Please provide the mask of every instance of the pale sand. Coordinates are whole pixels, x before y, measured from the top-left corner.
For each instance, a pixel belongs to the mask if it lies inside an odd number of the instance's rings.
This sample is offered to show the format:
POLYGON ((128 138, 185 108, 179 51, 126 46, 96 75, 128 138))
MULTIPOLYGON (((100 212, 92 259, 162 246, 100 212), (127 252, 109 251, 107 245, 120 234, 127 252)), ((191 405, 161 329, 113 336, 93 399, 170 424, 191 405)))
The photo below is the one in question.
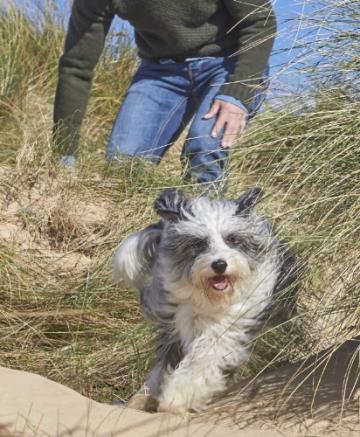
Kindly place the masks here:
MULTIPOLYGON (((126 437, 175 436, 183 436, 214 437, 218 436, 261 437, 277 437, 281 435, 275 432, 264 432, 257 430, 236 431, 226 427, 199 423, 190 424, 178 417, 166 414, 151 414, 132 409, 103 404, 93 401, 64 386, 37 375, 25 372, 0 367, 0 424, 5 426, 10 435, 22 436, 75 436, 122 436, 126 437)), ((0 436, 8 434, 2 433, 0 428, 0 436)))
POLYGON ((227 398, 214 404, 207 413, 193 419, 189 422, 168 414, 151 414, 127 408, 98 403, 89 399, 66 387, 34 374, 0 367, 0 437, 12 435, 21 436, 123 436, 127 437, 150 436, 245 437, 274 437, 291 435, 302 436, 323 436, 338 435, 342 437, 349 435, 360 436, 359 397, 359 339, 354 339, 346 344, 324 362, 325 355, 266 373, 248 386, 245 381, 232 389, 227 398), (319 364, 317 372, 309 377, 309 370, 315 363, 319 364), (347 380, 346 387, 343 380, 347 380))

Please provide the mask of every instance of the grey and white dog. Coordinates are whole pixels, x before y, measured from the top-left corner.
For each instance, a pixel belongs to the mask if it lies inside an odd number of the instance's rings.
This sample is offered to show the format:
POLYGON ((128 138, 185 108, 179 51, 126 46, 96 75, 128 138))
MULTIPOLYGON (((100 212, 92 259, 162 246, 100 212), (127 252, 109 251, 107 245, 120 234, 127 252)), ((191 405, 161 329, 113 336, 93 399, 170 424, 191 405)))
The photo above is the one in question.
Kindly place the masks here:
POLYGON ((287 286, 297 275, 294 257, 290 254, 286 245, 277 238, 271 224, 253 209, 263 193, 260 188, 252 188, 235 201, 225 200, 211 200, 205 197, 186 199, 179 190, 167 190, 155 200, 155 209, 161 218, 159 222, 129 236, 117 249, 114 264, 116 278, 139 290, 142 311, 153 324, 157 334, 157 353, 154 366, 148 375, 145 385, 158 403, 158 411, 166 411, 182 415, 189 410, 202 410, 214 396, 226 388, 226 375, 245 361, 249 354, 249 346, 257 331, 274 308, 277 292, 287 286))

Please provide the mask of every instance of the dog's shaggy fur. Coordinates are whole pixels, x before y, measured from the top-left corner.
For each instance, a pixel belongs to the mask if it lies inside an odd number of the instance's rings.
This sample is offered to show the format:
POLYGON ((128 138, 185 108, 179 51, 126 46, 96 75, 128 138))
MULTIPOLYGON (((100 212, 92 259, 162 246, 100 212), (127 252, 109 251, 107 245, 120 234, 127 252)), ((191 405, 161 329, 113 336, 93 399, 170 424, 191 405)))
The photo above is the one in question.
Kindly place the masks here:
POLYGON ((246 360, 251 340, 269 313, 273 311, 276 292, 288 285, 296 275, 295 263, 286 246, 276 236, 270 223, 254 210, 254 206, 261 197, 261 190, 253 187, 236 201, 212 200, 204 197, 186 199, 179 190, 166 190, 155 202, 155 210, 162 217, 159 222, 129 236, 119 247, 115 256, 115 277, 138 289, 143 313, 153 324, 157 333, 157 359, 145 382, 151 394, 158 402, 158 410, 182 414, 189 410, 202 410, 214 395, 224 390, 226 386, 226 374, 246 360))

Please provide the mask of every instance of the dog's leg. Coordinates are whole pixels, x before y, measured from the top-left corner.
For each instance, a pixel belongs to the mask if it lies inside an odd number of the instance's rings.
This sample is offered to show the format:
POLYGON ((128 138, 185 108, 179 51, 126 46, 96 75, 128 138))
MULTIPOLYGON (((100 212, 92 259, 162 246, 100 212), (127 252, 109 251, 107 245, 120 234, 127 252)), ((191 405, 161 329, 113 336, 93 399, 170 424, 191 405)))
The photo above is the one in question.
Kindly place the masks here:
POLYGON ((158 362, 150 371, 146 378, 145 382, 142 386, 139 391, 134 394, 127 404, 127 407, 149 412, 154 412, 157 410, 158 404, 157 400, 156 400, 161 382, 162 375, 163 371, 163 364, 158 362))
POLYGON ((248 354, 246 347, 242 347, 235 343, 226 334, 224 337, 216 340, 210 338, 202 337, 195 340, 190 350, 179 364, 172 372, 165 375, 158 400, 159 404, 158 412, 170 412, 177 415, 184 416, 189 409, 198 410, 204 409, 213 396, 226 388, 226 379, 224 371, 235 367, 245 360, 248 354))
POLYGON ((181 353, 179 345, 175 342, 170 342, 167 331, 158 337, 157 362, 151 369, 146 378, 145 382, 141 388, 130 400, 127 405, 132 408, 139 409, 144 411, 153 412, 157 410, 158 404, 157 398, 158 398, 163 379, 167 369, 176 367, 180 360, 181 353))

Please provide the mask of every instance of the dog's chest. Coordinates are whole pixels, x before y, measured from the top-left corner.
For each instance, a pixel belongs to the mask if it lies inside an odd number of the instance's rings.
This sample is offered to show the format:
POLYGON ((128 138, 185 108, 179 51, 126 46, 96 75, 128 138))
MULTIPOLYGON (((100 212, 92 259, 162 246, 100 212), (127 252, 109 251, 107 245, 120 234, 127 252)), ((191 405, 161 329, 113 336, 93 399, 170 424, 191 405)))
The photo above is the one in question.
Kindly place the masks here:
POLYGON ((185 353, 188 351, 195 338, 199 337, 206 332, 208 335, 210 326, 215 322, 208 317, 194 312, 193 308, 188 304, 181 304, 178 308, 174 318, 176 334, 179 336, 181 343, 185 353))

